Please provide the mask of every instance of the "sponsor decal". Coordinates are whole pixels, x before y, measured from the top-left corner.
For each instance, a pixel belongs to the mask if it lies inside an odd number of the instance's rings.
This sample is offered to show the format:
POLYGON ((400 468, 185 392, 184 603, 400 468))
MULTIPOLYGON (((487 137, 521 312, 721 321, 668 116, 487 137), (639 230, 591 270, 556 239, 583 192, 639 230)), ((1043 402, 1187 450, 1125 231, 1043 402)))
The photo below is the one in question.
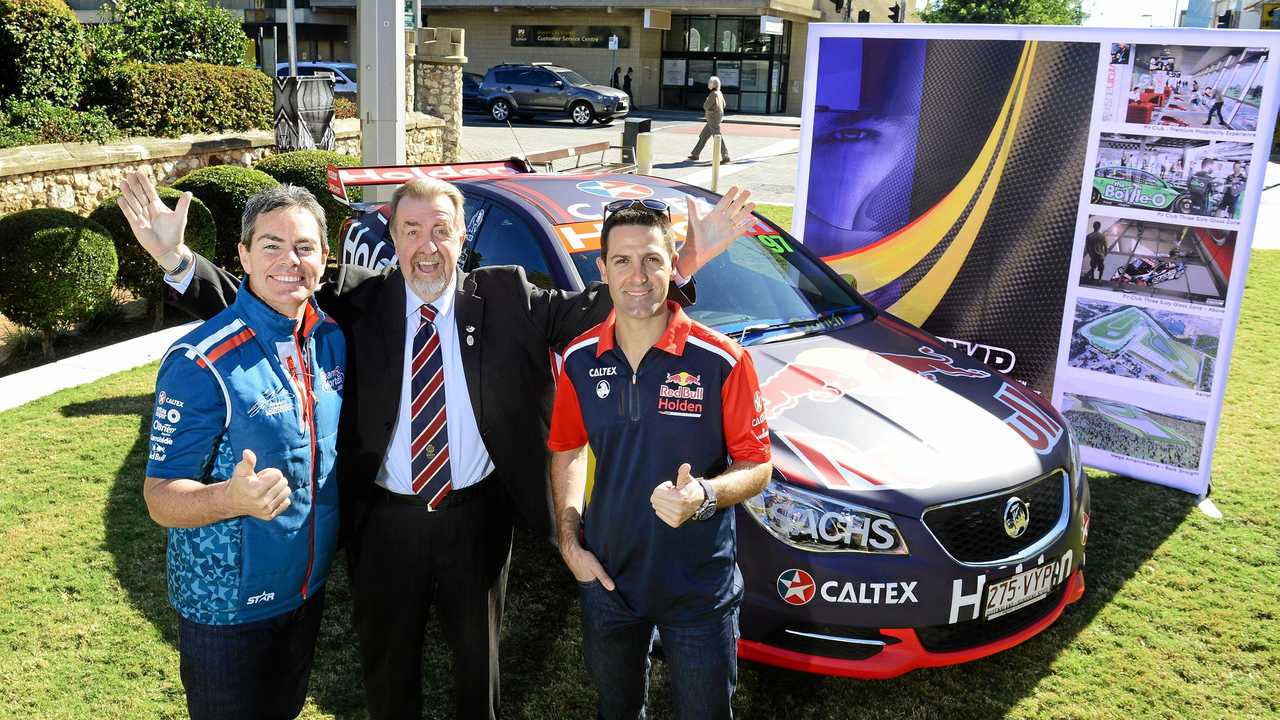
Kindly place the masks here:
POLYGON ((590 180, 577 183, 577 189, 591 195, 613 199, 643 199, 653 196, 653 190, 647 186, 625 181, 611 180, 590 180))
POLYGON ((334 392, 342 392, 345 377, 343 371, 340 367, 336 367, 322 374, 322 384, 325 389, 334 392))
POLYGON ((161 390, 158 395, 157 402, 158 405, 171 405, 178 408, 184 408, 184 402, 173 397, 167 394, 166 391, 161 390))
POLYGON ((994 368, 1002 374, 1009 374, 1016 365, 1016 355, 1011 349, 950 338, 938 337, 940 341, 965 352, 967 357, 976 358, 981 362, 994 368))
POLYGON ((263 593, 248 598, 246 604, 249 605, 253 605, 273 601, 275 597, 275 592, 268 592, 264 591, 263 593))
POLYGON ((855 396, 861 393, 883 393, 894 384, 895 368, 876 367, 877 356, 865 350, 842 347, 817 347, 804 350, 792 361, 774 373, 760 384, 765 410, 765 420, 772 420, 798 405, 801 400, 829 403, 839 401, 844 395, 855 396))
POLYGON ((284 412, 290 412, 293 408, 293 396, 286 388, 277 388, 263 393, 248 411, 248 416, 254 417, 261 413, 269 417, 284 412))
POLYGON ((816 585, 812 576, 806 571, 799 569, 790 569, 782 572, 777 579, 777 591, 781 599, 791 605, 804 605, 811 601, 815 595, 816 585))
POLYGON ((606 380, 601 380, 597 383, 595 391, 599 399, 606 399, 610 393, 610 383, 606 380))
POLYGON ((173 439, 169 437, 156 435, 150 435, 150 441, 157 444, 164 445, 168 446, 173 444, 173 439))
POLYGON ((675 373, 668 373, 664 382, 658 389, 658 402, 657 407, 660 414, 694 417, 700 417, 704 409, 705 391, 700 382, 700 375, 694 375, 685 371, 675 373))
POLYGON ((167 435, 171 435, 176 431, 176 427, 170 424, 164 423, 159 420, 153 420, 152 430, 167 435))
MULTIPOLYGON (((802 483, 809 479, 810 483, 833 489, 882 489, 886 487, 885 481, 857 468, 866 461, 864 452, 841 439, 816 434, 783 432, 775 429, 774 434, 788 448, 793 451, 803 464, 803 468, 782 467, 781 458, 775 459, 775 466, 789 478, 802 483)), ((911 482, 900 479, 894 486, 899 488, 914 486, 911 482)))
POLYGON ((834 603, 859 604, 901 604, 918 602, 913 592, 919 581, 903 582, 886 582, 866 583, 840 582, 832 580, 821 584, 820 594, 823 600, 834 603))
POLYGON ((681 387, 686 387, 690 385, 700 385, 700 375, 694 375, 686 371, 682 371, 674 374, 667 373, 665 382, 677 384, 681 387))
POLYGON ((1003 526, 1008 537, 1015 539, 1021 537, 1025 532, 1029 524, 1029 504, 1015 495, 1007 500, 1003 513, 1003 526))
POLYGON ((619 373, 617 367, 605 367, 601 368, 593 368, 589 369, 589 376, 594 378, 597 377, 604 377, 615 376, 619 373))
POLYGON ((990 377, 990 373, 980 370, 954 367, 954 359, 927 346, 922 345, 917 349, 918 355, 879 353, 880 356, 937 383, 940 375, 955 377, 979 379, 990 377))
POLYGON ((1017 383, 1005 382, 995 394, 995 398, 1013 412, 1002 420, 1014 430, 1040 455, 1048 454, 1057 444, 1064 432, 1064 426, 1038 405, 1029 390, 1017 383))
MULTIPOLYGON (((758 389, 754 394, 753 400, 754 402, 754 408, 757 415, 762 415, 764 411, 764 404, 762 395, 758 389)), ((763 418, 758 418, 759 420, 763 420, 763 418)))
POLYGON ((868 518, 863 515, 836 511, 819 512, 813 509, 779 503, 768 506, 769 522, 780 532, 793 538, 807 537, 816 542, 826 545, 852 549, 871 549, 885 551, 893 549, 900 544, 894 523, 886 518, 868 518))

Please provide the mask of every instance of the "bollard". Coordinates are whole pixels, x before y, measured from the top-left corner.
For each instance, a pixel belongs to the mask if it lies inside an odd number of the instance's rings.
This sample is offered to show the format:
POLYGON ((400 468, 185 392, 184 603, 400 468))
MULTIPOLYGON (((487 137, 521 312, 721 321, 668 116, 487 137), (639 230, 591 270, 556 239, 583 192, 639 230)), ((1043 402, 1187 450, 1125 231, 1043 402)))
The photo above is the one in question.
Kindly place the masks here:
POLYGON ((643 175, 649 175, 652 173, 653 157, 653 137, 651 132, 644 132, 637 135, 635 152, 636 156, 637 169, 637 173, 643 175))
POLYGON ((711 180, 711 184, 710 188, 712 192, 718 192, 718 183, 719 177, 722 139, 720 134, 716 134, 712 136, 711 151, 712 155, 711 180))

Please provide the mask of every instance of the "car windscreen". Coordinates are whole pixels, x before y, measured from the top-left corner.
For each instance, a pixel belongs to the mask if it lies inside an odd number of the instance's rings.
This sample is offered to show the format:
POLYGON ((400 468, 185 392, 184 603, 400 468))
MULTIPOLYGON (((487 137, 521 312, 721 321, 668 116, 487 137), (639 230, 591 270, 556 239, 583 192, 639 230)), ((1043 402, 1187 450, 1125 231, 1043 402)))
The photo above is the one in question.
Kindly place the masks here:
MULTIPOLYGON (((726 251, 699 270, 696 276, 696 303, 686 310, 692 318, 732 337, 745 345, 774 341, 825 331, 867 318, 869 309, 859 297, 835 279, 812 256, 794 249, 793 242, 762 222, 758 222, 754 230, 733 242, 726 251)), ((600 279, 597 267, 598 248, 570 253, 584 284, 600 279)))
POLYGON ((581 87, 589 85, 592 83, 581 75, 574 71, 570 70, 563 70, 558 72, 559 76, 572 85, 581 87))

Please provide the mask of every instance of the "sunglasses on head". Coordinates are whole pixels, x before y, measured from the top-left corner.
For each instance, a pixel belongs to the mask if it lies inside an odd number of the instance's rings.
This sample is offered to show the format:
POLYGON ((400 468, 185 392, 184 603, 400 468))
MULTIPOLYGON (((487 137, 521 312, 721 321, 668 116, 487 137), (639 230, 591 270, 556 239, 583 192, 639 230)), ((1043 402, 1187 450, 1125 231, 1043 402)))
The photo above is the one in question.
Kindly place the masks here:
POLYGON ((664 215, 670 223, 672 219, 670 208, 668 204, 660 200, 648 198, 649 199, 624 199, 612 201, 604 206, 602 220, 607 220, 609 216, 620 211, 639 206, 655 214, 664 215))

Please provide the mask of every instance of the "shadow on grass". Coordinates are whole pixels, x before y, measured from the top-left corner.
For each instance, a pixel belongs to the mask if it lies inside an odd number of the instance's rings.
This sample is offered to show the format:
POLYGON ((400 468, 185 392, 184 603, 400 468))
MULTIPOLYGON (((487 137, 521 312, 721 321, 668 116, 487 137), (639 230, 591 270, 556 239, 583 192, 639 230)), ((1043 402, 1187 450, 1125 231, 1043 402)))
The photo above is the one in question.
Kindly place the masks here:
POLYGON ((974 718, 1003 717, 1019 700, 1031 694, 1043 678, 1052 673, 1055 659, 1180 525, 1196 503, 1194 496, 1126 478, 1091 479, 1092 507, 1090 540, 1086 552, 1086 591, 1081 600, 1067 608, 1057 622, 1041 634, 1014 649, 967 665, 917 671, 893 680, 879 682, 817 677, 749 663, 740 666, 740 687, 744 693, 742 718, 822 717, 859 707, 876 708, 876 714, 922 718, 974 718))
MULTIPOLYGON (((161 633, 167 643, 177 647, 177 615, 167 601, 165 531, 150 520, 142 494, 153 396, 143 394, 103 398, 61 407, 63 416, 125 415, 139 418, 138 436, 117 473, 104 511, 106 548, 115 561, 115 575, 133 605, 161 633)), ((553 548, 518 533, 509 584, 503 651, 503 704, 508 716, 523 716, 519 709, 543 686, 548 638, 562 635, 571 610, 572 586, 553 548)), ((319 710, 343 718, 364 718, 365 706, 355 635, 350 625, 351 600, 345 556, 336 558, 327 585, 327 604, 311 681, 310 696, 319 710)), ((453 705, 450 659, 437 622, 428 629, 425 689, 425 703, 432 717, 451 717, 453 705)))

